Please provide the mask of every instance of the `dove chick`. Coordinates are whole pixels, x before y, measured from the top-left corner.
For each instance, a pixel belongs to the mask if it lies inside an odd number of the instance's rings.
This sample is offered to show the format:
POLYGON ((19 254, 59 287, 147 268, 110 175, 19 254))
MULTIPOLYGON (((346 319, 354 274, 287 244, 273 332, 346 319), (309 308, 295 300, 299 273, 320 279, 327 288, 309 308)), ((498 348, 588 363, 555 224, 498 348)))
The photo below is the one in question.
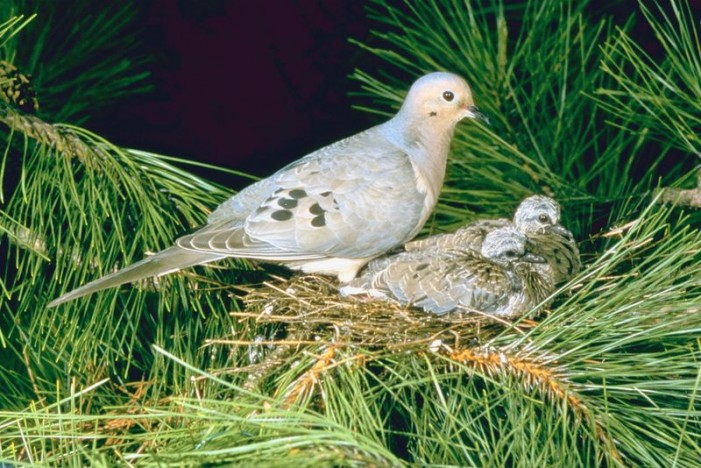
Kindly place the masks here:
POLYGON ((541 266, 541 273, 547 276, 554 285, 559 285, 568 281, 576 275, 581 270, 581 262, 579 250, 570 231, 560 225, 554 225, 545 227, 534 232, 527 234, 527 237, 530 242, 530 251, 535 254, 540 256, 546 261, 546 265, 541 266))
POLYGON ((545 259, 529 251, 530 241, 511 225, 493 230, 485 235, 479 253, 473 249, 447 248, 434 248, 404 252, 371 261, 361 275, 339 290, 343 296, 366 294, 383 300, 394 299, 402 304, 420 307, 429 312, 441 315, 457 310, 476 311, 492 315, 510 317, 525 313, 548 297, 554 290, 553 284, 544 272, 545 259))
POLYGON ((572 232, 561 224, 561 207, 553 198, 541 195, 534 195, 523 200, 515 212, 513 223, 519 231, 526 235, 530 242, 532 252, 544 258, 550 270, 549 272, 555 285, 565 282, 575 276, 581 269, 580 253, 572 232))
POLYGON ((542 195, 534 195, 526 198, 517 207, 512 220, 504 218, 478 220, 460 228, 456 232, 436 235, 423 239, 410 242, 405 245, 405 251, 416 251, 436 248, 443 249, 459 248, 464 249, 472 249, 479 252, 486 235, 491 232, 502 227, 513 226, 530 239, 535 248, 533 252, 547 259, 551 270, 550 275, 557 284, 568 280, 579 272, 581 265, 579 250, 571 232, 560 224, 561 216, 561 208, 558 202, 550 197, 542 195))
POLYGON ((334 275, 344 282, 354 278, 358 270, 370 260, 411 239, 420 231, 434 207, 444 180, 447 156, 456 124, 466 118, 482 117, 475 108, 470 87, 460 76, 446 72, 436 72, 420 77, 411 87, 400 109, 394 117, 384 123, 320 149, 283 168, 269 177, 251 185, 220 205, 209 217, 206 225, 196 232, 177 239, 174 246, 69 292, 49 303, 50 307, 108 288, 149 277, 167 274, 190 266, 212 262, 227 257, 246 258, 282 264, 304 272, 334 275))

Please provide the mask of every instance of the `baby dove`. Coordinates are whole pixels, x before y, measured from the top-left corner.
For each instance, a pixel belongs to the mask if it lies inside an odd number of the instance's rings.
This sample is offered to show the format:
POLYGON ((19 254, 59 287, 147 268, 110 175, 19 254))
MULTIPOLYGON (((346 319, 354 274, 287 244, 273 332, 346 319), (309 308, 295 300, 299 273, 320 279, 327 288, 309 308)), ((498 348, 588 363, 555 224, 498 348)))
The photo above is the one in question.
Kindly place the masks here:
POLYGON ((238 257, 278 263, 307 272, 335 275, 343 282, 353 279, 358 270, 371 259, 413 238, 421 229, 435 205, 444 180, 446 161, 455 126, 461 119, 479 117, 468 84, 459 76, 443 71, 422 76, 411 87, 398 113, 389 121, 318 150, 283 168, 271 176, 248 187, 219 206, 210 216, 206 225, 195 233, 179 238, 174 246, 123 269, 87 284, 54 300, 48 306, 54 306, 100 290, 228 257, 238 257))
POLYGON ((528 251, 529 242, 526 236, 511 226, 496 229, 486 234, 479 253, 472 249, 447 248, 435 248, 405 252, 371 261, 362 274, 340 290, 344 296, 364 294, 383 299, 395 299, 402 304, 420 307, 427 311, 440 315, 456 310, 477 311, 498 316, 514 316, 526 312, 549 296, 555 290, 552 282, 544 272, 545 259, 528 251))
POLYGON ((568 281, 580 271, 581 263, 579 251, 576 243, 573 239, 572 233, 560 225, 546 227, 533 233, 526 234, 531 244, 529 250, 535 254, 543 257, 546 261, 547 267, 541 272, 548 276, 554 285, 568 281))
POLYGON ((581 266, 580 255, 573 233, 560 224, 560 205, 552 198, 540 195, 534 195, 523 200, 517 209, 514 216, 514 224, 518 230, 526 235, 530 242, 532 252, 544 258, 549 266, 552 281, 557 284, 567 281, 579 272, 581 266))
POLYGON ((526 198, 519 204, 512 221, 505 218, 478 220, 460 228, 456 232, 436 235, 428 238, 407 243, 405 247, 405 251, 417 251, 435 248, 444 249, 456 248, 480 250, 485 236, 490 232, 499 228, 513 225, 530 239, 534 240, 536 246, 540 245, 540 250, 534 248, 533 252, 547 259, 553 270, 551 275, 556 283, 568 280, 578 272, 581 266, 578 248, 572 233, 560 224, 560 206, 554 199, 541 195, 535 195, 526 198), (550 236, 554 236, 558 239, 546 240, 550 236), (535 238, 540 235, 540 242, 535 238))
POLYGON ((486 234, 498 228, 515 225, 518 230, 523 233, 533 232, 545 226, 558 224, 560 220, 560 208, 558 203, 550 197, 539 195, 534 195, 523 200, 515 212, 513 220, 503 218, 478 220, 460 228, 456 232, 436 235, 423 239, 410 242, 405 245, 405 250, 410 251, 436 247, 443 248, 472 248, 479 251, 486 234))

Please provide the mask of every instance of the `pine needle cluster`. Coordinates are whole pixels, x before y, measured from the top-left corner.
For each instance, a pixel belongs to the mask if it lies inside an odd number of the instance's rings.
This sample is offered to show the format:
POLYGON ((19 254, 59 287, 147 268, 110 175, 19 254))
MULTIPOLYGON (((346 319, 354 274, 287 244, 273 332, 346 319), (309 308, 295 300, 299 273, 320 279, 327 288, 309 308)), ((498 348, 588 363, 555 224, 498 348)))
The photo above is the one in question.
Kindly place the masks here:
POLYGON ((67 23, 45 2, 33 18, 30 3, 5 0, 0 29, 0 341, 0 460, 30 464, 102 465, 193 464, 299 465, 624 466, 696 466, 701 458, 701 264, 699 212, 671 195, 694 189, 701 130, 701 59, 696 14, 685 0, 640 5, 622 22, 582 1, 526 0, 522 2, 437 0, 396 2, 373 0, 368 9, 376 35, 360 47, 386 61, 386 69, 356 71, 359 108, 386 116, 397 108, 409 80, 423 73, 443 68, 465 76, 492 125, 470 124, 459 127, 440 204, 423 234, 446 231, 480 216, 508 216, 522 197, 536 192, 554 196, 563 206, 563 222, 574 232, 584 256, 583 271, 527 315, 511 322, 467 313, 437 317, 389 302, 366 302, 339 297, 334 280, 304 276, 277 276, 240 260, 191 269, 159 280, 108 291, 49 310, 44 305, 63 292, 169 245, 178 234, 205 221, 207 213, 231 194, 225 189, 187 171, 193 162, 120 147, 82 128, 94 105, 108 105, 125 94, 149 90, 136 43, 119 33, 130 20, 129 2, 98 15, 67 23), (649 25, 665 56, 654 61, 630 33, 636 21, 649 25))

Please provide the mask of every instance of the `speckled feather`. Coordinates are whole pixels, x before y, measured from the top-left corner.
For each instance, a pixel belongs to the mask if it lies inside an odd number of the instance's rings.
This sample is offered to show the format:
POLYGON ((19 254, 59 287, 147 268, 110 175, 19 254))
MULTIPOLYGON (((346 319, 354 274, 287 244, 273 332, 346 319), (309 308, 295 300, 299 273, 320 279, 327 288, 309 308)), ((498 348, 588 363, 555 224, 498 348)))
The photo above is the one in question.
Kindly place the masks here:
POLYGON ((543 259, 527 251, 528 239, 512 227, 504 227, 486 234, 480 253, 472 249, 434 248, 405 252, 371 261, 358 278, 341 288, 341 293, 346 296, 363 294, 382 299, 394 299, 403 304, 410 304, 439 315, 459 309, 476 311, 501 316, 513 316, 526 312, 543 300, 553 291, 553 285, 543 273, 543 259))
POLYGON ((580 271, 581 264, 579 250, 571 232, 560 224, 561 212, 560 205, 550 197, 539 195, 534 195, 524 199, 519 205, 511 221, 505 218, 478 220, 460 228, 456 232, 436 235, 423 239, 410 242, 405 245, 405 251, 418 251, 436 248, 441 249, 471 249, 479 252, 486 235, 496 229, 508 226, 513 226, 533 241, 533 252, 546 258, 553 271, 549 273, 556 283, 567 281, 580 271))
POLYGON ((479 252, 485 237, 488 233, 497 229, 513 225, 513 221, 505 218, 478 220, 460 228, 453 233, 438 234, 430 237, 410 242, 405 245, 405 251, 413 251, 424 250, 433 248, 446 249, 456 248, 465 249, 471 249, 479 252))
POLYGON ((568 281, 574 277, 581 270, 581 262, 579 250, 576 243, 571 236, 565 235, 560 230, 551 228, 545 228, 536 232, 526 235, 531 242, 530 249, 533 253, 542 257, 546 260, 548 267, 546 273, 554 284, 558 285, 568 281))

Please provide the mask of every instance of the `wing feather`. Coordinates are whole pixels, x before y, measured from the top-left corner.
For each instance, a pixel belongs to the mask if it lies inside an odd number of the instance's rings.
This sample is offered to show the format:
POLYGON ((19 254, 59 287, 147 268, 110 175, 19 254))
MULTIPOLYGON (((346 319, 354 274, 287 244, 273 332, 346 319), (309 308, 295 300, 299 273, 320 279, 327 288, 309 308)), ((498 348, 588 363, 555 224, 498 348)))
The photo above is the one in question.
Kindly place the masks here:
POLYGON ((210 224, 196 232, 177 240, 179 247, 205 252, 277 261, 295 261, 336 257, 347 258, 364 258, 376 256, 414 236, 428 216, 424 209, 425 195, 416 189, 415 173, 409 156, 375 133, 366 132, 355 137, 365 136, 365 145, 343 140, 284 168, 263 183, 255 184, 225 204, 210 216, 210 224))

